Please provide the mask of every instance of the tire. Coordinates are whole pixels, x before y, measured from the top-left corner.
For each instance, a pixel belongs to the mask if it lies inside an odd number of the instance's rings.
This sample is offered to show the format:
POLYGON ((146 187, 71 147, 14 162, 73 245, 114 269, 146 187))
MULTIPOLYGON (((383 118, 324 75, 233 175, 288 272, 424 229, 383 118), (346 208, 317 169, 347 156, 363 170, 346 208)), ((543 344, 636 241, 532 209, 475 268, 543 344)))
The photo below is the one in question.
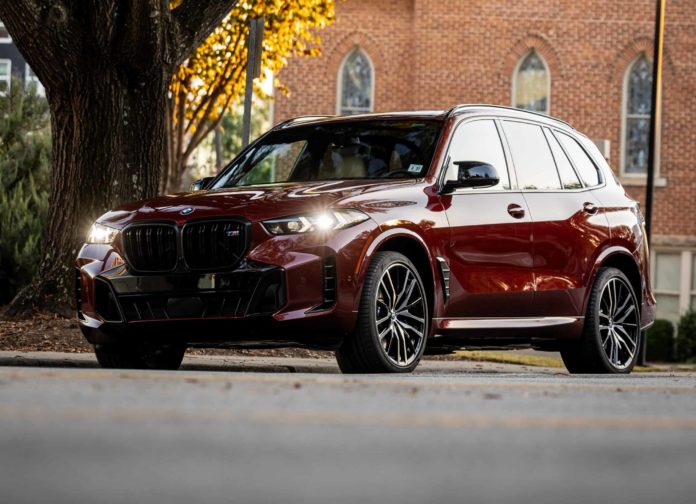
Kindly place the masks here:
POLYGON ((640 329, 640 307, 631 283, 621 271, 615 268, 600 268, 591 290, 586 313, 583 334, 579 341, 565 343, 561 349, 561 356, 568 371, 573 374, 629 374, 636 364, 643 335, 640 329))
POLYGON ((94 349, 97 360, 102 368, 117 369, 140 369, 163 370, 178 370, 182 362, 187 347, 180 345, 139 345, 113 344, 96 344, 94 349))
POLYGON ((336 353, 337 362, 341 371, 348 374, 361 373, 408 373, 413 371, 418 365, 425 349, 430 323, 426 291, 417 270, 410 260, 400 253, 384 251, 376 253, 368 268, 364 282, 356 327, 353 333, 348 336, 336 353))

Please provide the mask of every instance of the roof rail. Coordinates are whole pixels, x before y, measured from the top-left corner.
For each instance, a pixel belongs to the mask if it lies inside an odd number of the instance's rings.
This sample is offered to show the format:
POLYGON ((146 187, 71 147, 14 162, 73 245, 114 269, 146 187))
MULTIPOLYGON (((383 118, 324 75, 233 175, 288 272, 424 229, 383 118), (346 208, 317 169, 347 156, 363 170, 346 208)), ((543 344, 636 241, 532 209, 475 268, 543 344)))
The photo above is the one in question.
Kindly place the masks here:
POLYGON ((452 107, 447 114, 448 116, 462 109, 469 108, 488 108, 509 110, 513 111, 526 113, 535 115, 564 124, 572 129, 574 129, 570 123, 552 116, 537 112, 507 106, 486 104, 462 104, 452 107))
POLYGON ((325 119, 330 118, 336 116, 326 115, 305 115, 303 116, 293 117, 293 118, 283 121, 276 125, 273 129, 281 129, 292 125, 298 123, 307 122, 316 119, 325 119))

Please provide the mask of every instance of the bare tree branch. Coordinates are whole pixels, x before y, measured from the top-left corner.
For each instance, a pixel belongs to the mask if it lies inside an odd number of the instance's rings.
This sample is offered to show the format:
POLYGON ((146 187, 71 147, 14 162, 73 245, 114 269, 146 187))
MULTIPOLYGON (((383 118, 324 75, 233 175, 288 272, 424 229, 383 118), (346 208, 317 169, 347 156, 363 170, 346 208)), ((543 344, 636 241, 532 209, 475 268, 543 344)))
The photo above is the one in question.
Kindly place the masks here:
POLYGON ((175 64, 179 64, 208 37, 237 3, 237 0, 184 0, 181 4, 172 11, 173 25, 176 34, 174 38, 176 45, 175 64))

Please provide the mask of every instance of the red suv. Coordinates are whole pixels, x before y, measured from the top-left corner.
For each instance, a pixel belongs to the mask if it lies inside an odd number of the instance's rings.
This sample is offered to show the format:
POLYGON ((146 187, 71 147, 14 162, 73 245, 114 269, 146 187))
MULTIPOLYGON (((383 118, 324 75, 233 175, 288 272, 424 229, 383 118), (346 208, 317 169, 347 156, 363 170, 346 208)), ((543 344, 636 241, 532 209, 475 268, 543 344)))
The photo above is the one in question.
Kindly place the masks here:
POLYGON ((655 302, 648 277, 648 249, 638 204, 627 196, 593 143, 566 123, 538 114, 499 107, 472 105, 445 111, 300 118, 280 124, 250 145, 215 178, 198 181, 195 192, 165 196, 123 206, 98 218, 77 260, 77 308, 81 329, 104 367, 178 368, 187 347, 238 347, 301 346, 335 350, 340 370, 351 373, 411 372, 426 351, 439 354, 463 347, 510 346, 560 351, 568 370, 574 373, 629 373, 635 364, 644 330, 654 321, 655 302))

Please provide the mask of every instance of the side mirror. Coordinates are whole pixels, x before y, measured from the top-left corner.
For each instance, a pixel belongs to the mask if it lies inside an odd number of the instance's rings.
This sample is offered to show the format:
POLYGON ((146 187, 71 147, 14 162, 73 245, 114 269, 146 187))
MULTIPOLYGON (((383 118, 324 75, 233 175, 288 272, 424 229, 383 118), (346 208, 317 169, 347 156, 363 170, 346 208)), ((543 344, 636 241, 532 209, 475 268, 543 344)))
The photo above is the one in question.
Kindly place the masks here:
POLYGON ((195 181, 191 184, 189 188, 190 192, 193 192, 202 190, 206 188, 207 186, 215 177, 204 177, 206 178, 199 179, 195 181))
POLYGON ((453 163, 458 167, 458 175, 457 180, 445 180, 444 192, 451 192, 458 188, 475 188, 492 187, 498 184, 500 180, 499 176, 495 168, 491 165, 483 162, 475 161, 458 161, 453 163))

